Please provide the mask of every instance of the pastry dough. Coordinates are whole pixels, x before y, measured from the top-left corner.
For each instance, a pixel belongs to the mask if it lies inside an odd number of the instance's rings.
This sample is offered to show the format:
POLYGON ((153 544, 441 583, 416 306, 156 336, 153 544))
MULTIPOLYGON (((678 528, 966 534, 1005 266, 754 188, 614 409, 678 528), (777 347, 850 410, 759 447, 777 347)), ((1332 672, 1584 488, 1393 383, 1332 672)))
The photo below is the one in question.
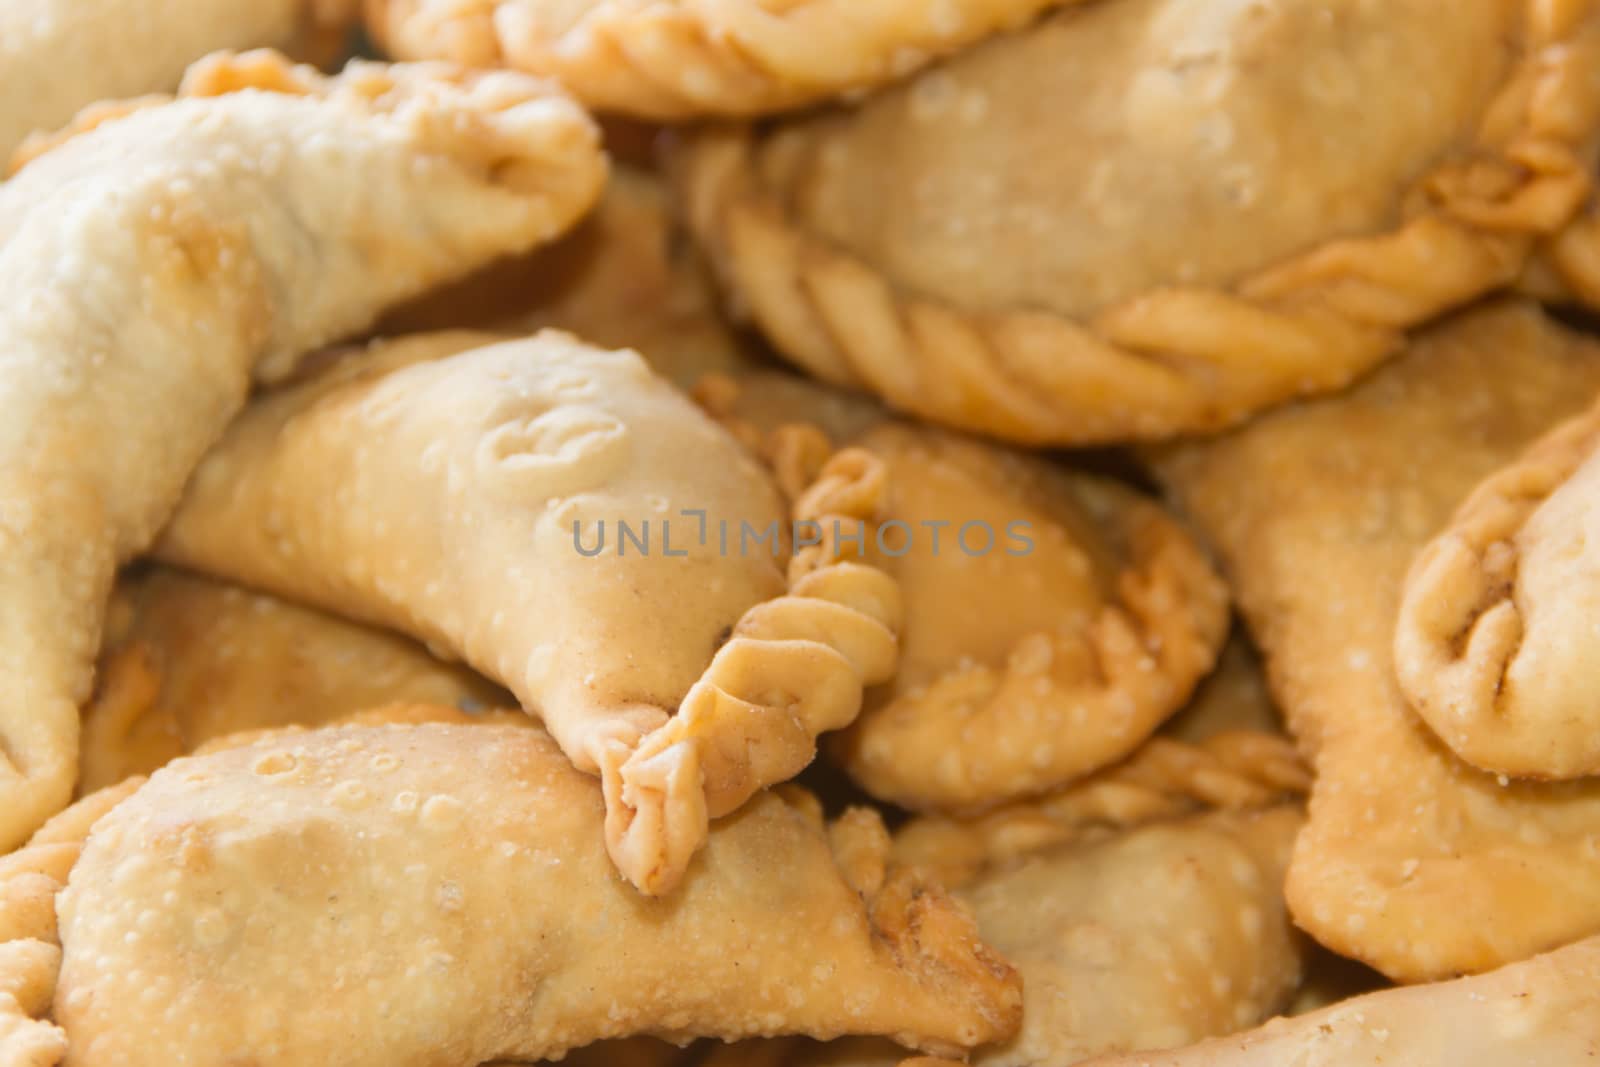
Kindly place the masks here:
POLYGON ((356 0, 162 0, 9 0, 0 6, 0 166, 29 132, 53 130, 69 122, 80 109, 102 101, 172 90, 191 63, 216 50, 312 43, 311 38, 341 36, 353 14, 356 0))
POLYGON ((315 726, 370 708, 401 702, 456 706, 474 710, 515 706, 510 695, 462 666, 441 663, 418 644, 261 594, 168 569, 158 568, 120 583, 131 617, 102 656, 96 695, 84 712, 79 789, 89 791, 152 771, 209 740, 237 732, 296 724, 315 726))
POLYGON ((476 66, 506 65, 558 78, 592 108, 657 119, 681 119, 713 115, 749 115, 795 108, 891 81, 991 34, 1019 25, 1065 0, 694 0, 366 0, 368 24, 385 48, 405 58, 446 58, 476 66))
POLYGON ((394 311, 379 324, 379 335, 468 327, 522 334, 548 328, 567 330, 598 346, 637 349, 656 372, 687 388, 709 373, 739 373, 753 364, 748 342, 720 316, 709 270, 672 215, 669 193, 661 177, 634 167, 616 166, 598 207, 574 231, 547 248, 493 266, 394 311))
POLYGON ((1537 778, 1576 778, 1600 773, 1600 641, 1594 629, 1600 614, 1600 579, 1592 546, 1600 532, 1600 411, 1593 410, 1554 430, 1515 461, 1491 476, 1468 498, 1441 533, 1418 555, 1408 576, 1396 626, 1394 657, 1398 678, 1413 707, 1459 756, 1486 771, 1537 778))
POLYGON ((1083 1067, 1302 1067, 1366 1067, 1373 1064, 1449 1064, 1453 1067, 1503 1067, 1507 1064, 1554 1065, 1578 1064, 1592 1058, 1600 1038, 1600 1014, 1592 1009, 1600 993, 1600 938, 1595 938, 1477 977, 1369 994, 1297 1018, 1275 1020, 1258 1029, 1167 1053, 1122 1056, 1086 1061, 1083 1067))
MULTIPOLYGON (((483 334, 430 334, 378 346, 253 407, 203 463, 157 550, 167 560, 405 632, 464 660, 510 689, 526 709, 540 716, 578 768, 605 778, 609 846, 623 872, 647 893, 669 891, 706 835, 707 820, 728 814, 760 787, 793 776, 811 760, 818 732, 846 725, 859 711, 862 685, 887 678, 895 666, 899 595, 892 580, 868 565, 803 553, 790 560, 787 582, 776 540, 788 514, 765 469, 632 353, 598 351, 560 333, 484 346, 483 334), (745 529, 774 534, 766 543, 745 538, 745 529)), ((883 479, 847 454, 823 471, 846 508, 875 509, 883 479)), ((829 507, 824 483, 795 508, 829 507)))
POLYGON ((568 226, 595 197, 605 169, 593 126, 576 106, 542 83, 511 74, 470 75, 450 68, 356 65, 334 80, 259 54, 215 57, 190 71, 184 100, 152 104, 118 119, 104 111, 0 186, 0 411, 0 679, 0 848, 12 847, 68 800, 76 768, 78 705, 88 697, 103 608, 117 563, 144 548, 161 525, 195 463, 242 404, 252 377, 281 377, 305 351, 367 325, 384 306, 503 254, 529 248, 568 226))
POLYGON ((1272 688, 1315 772, 1308 825, 1298 840, 1286 887, 1296 921, 1326 945, 1402 981, 1418 981, 1493 968, 1600 930, 1600 780, 1555 784, 1509 782, 1481 772, 1454 757, 1410 711, 1396 681, 1391 652, 1401 581, 1414 555, 1477 483, 1600 389, 1600 346, 1558 328, 1529 305, 1502 302, 1452 320, 1421 336, 1404 357, 1349 393, 1275 413, 1230 436, 1178 447, 1159 461, 1160 476, 1216 549, 1266 661, 1272 688))
POLYGON ((829 391, 762 373, 724 385, 705 383, 700 396, 747 440, 763 422, 776 461, 800 449, 790 420, 856 431, 844 440, 883 462, 890 482, 870 556, 903 590, 906 614, 900 667, 892 679, 869 694, 861 716, 830 745, 830 752, 872 795, 914 810, 973 809, 1053 789, 1125 757, 1181 706, 1213 664, 1229 625, 1225 589, 1195 544, 1156 503, 1112 480, 1066 469, 1045 460, 925 427, 880 421, 828 400, 829 391))
POLYGON ((679 893, 667 901, 642 898, 616 877, 602 845, 600 792, 540 730, 495 726, 343 727, 291 734, 168 766, 96 825, 58 902, 62 961, 54 1011, 78 1064, 197 1063, 402 1065, 536 1059, 605 1038, 645 1032, 664 1037, 877 1033, 947 1054, 1010 1035, 1019 1021, 1020 993, 1014 971, 980 942, 973 924, 937 887, 882 860, 887 837, 877 817, 860 810, 828 829, 809 795, 765 793, 718 829, 679 893))
POLYGON ((1558 230, 1589 193, 1600 115, 1600 7, 1589 0, 1489 0, 1456 6, 1445 20, 1433 0, 1389 2, 1118 0, 1059 11, 1024 31, 990 41, 859 106, 761 129, 711 131, 695 142, 681 168, 690 221, 748 312, 783 353, 822 379, 874 392, 902 411, 1025 442, 1069 444, 1155 438, 1225 426, 1291 397, 1341 388, 1399 348, 1406 330, 1516 277, 1535 238, 1558 230))

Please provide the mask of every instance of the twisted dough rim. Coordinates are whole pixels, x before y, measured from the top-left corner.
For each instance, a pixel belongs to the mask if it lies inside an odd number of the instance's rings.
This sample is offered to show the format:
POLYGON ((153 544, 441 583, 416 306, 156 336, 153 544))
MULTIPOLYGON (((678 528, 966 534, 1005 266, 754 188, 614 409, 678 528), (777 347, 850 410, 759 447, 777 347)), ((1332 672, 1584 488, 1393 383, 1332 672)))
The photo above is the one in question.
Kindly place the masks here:
POLYGON ((1025 307, 974 313, 906 288, 793 218, 778 191, 763 186, 754 162, 755 133, 746 125, 692 137, 676 170, 691 230, 711 254, 725 285, 784 355, 826 381, 875 393, 896 408, 953 425, 1030 444, 1085 445, 1222 429, 1267 406, 1344 386, 1398 349, 1405 330, 1516 278, 1538 237, 1557 231, 1579 208, 1592 189, 1592 158, 1600 125, 1600 85, 1588 74, 1600 61, 1600 5, 1593 0, 1526 0, 1527 52, 1488 108, 1467 157, 1435 168, 1404 199, 1408 216, 1390 232, 1336 240, 1260 271, 1231 287, 1165 287, 1118 303, 1083 321, 1025 307))
POLYGON ((52 1067, 67 1056, 66 1032, 48 1019, 60 970, 61 950, 54 899, 65 885, 94 824, 146 781, 139 775, 85 797, 47 821, 20 850, 0 857, 0 1062, 37 1067, 52 1067))
POLYGON ((1537 735, 1542 725, 1537 707, 1525 707, 1504 685, 1525 636, 1525 621, 1515 593, 1519 555, 1514 539, 1533 515, 1600 447, 1600 408, 1563 422, 1515 460, 1480 483, 1441 531, 1417 554, 1405 579, 1393 642, 1395 670, 1399 686, 1410 705, 1460 758, 1483 770, 1532 778, 1561 779, 1594 773, 1597 751, 1566 751, 1557 767, 1537 735))
POLYGON ((666 723, 637 739, 613 738, 592 754, 600 770, 606 803, 606 843, 617 868, 643 893, 661 896, 676 887, 709 832, 709 821, 734 811, 759 789, 790 779, 814 759, 818 734, 848 725, 860 711, 864 687, 887 680, 896 668, 901 609, 898 585, 884 572, 846 556, 834 535, 838 524, 870 524, 881 509, 886 480, 882 463, 860 450, 847 449, 828 458, 807 490, 790 504, 794 521, 818 523, 822 542, 800 548, 789 561, 786 594, 750 607, 666 723))
POLYGON ((1085 625, 1068 632, 1035 632, 1017 639, 1002 665, 955 664, 925 685, 867 710, 832 748, 853 780, 873 796, 913 810, 972 811, 1057 788, 1127 756, 1184 704, 1198 682, 1214 667, 1230 624, 1227 588, 1192 538, 1159 505, 1130 491, 1116 493, 1113 522, 1131 557, 1115 579, 1115 593, 1085 625), (924 758, 907 758, 911 742, 953 725, 968 737, 924 758), (984 739, 997 736, 1018 737, 1023 741, 1006 753, 984 739), (1069 677, 1058 677, 1053 668, 1063 662, 1077 668, 1069 677), (1118 731, 1096 727, 1112 721, 1122 725, 1118 731), (988 727, 997 722, 1007 723, 1004 731, 988 727))
POLYGON ((1311 788, 1311 774, 1289 738, 1249 729, 1221 733, 1197 743, 1156 736, 1123 762, 1048 795, 1011 803, 976 817, 924 815, 903 826, 895 838, 893 856, 898 862, 933 870, 948 886, 959 887, 993 866, 1103 832, 1117 832, 1203 810, 1247 811, 1264 809, 1286 800, 1303 798, 1311 788))
POLYGON ((743 0, 745 26, 719 23, 712 4, 662 0, 641 4, 596 0, 565 29, 542 33, 532 17, 516 23, 517 0, 366 0, 367 28, 389 53, 412 59, 439 55, 470 66, 512 66, 559 79, 592 108, 656 120, 680 120, 704 116, 750 116, 800 107, 890 82, 986 37, 1020 27, 1048 9, 1082 0, 959 0, 960 12, 952 18, 947 0, 743 0), (750 23, 761 23, 759 35, 752 33, 750 23))

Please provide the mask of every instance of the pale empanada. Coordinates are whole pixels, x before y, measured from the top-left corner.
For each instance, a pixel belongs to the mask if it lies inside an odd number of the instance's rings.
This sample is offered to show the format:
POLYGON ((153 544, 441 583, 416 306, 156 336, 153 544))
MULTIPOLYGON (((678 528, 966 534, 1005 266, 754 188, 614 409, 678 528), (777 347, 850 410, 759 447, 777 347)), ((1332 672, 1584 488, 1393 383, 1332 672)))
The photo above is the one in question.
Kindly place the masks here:
POLYGON ((667 187, 659 176, 637 168, 616 166, 597 209, 568 235, 544 249, 496 265, 393 311, 377 328, 382 335, 462 327, 524 333, 546 328, 567 330, 594 344, 638 350, 657 372, 686 388, 710 373, 736 374, 752 364, 747 343, 719 313, 710 271, 673 217, 667 187))
POLYGON ((184 98, 99 122, 34 158, 0 192, 0 558, 0 848, 12 847, 68 800, 76 768, 78 704, 88 697, 103 608, 117 562, 143 549, 165 519, 195 463, 243 403, 252 377, 280 377, 306 350, 367 325, 383 307, 503 254, 528 249, 569 225, 596 196, 605 170, 592 124, 576 106, 546 85, 514 74, 468 74, 444 67, 357 64, 333 80, 258 53, 213 58, 191 70, 184 98))
POLYGON ((102 655, 97 692, 83 714, 79 788, 87 792, 154 770, 217 736, 294 724, 313 726, 399 701, 482 709, 515 706, 511 696, 463 666, 442 663, 414 642, 261 594, 174 570, 156 568, 121 582, 131 616, 102 655))
POLYGON ((896 407, 962 427, 1031 442, 1076 443, 1158 437, 1225 426, 1275 402, 1341 387, 1400 347, 1404 330, 1515 278, 1535 238, 1558 229, 1589 192, 1600 106, 1600 18, 1591 0, 1475 0, 1442 17, 1435 0, 1190 3, 1186 0, 1110 0, 1057 12, 1024 31, 992 40, 860 105, 759 130, 714 131, 696 142, 681 166, 690 221, 749 312, 781 351, 823 379, 873 391, 896 407))
POLYGON ((267 46, 288 47, 339 34, 354 15, 355 0, 141 0, 8 0, 0 6, 0 166, 30 132, 55 130, 70 121, 79 110, 95 103, 174 89, 190 64, 215 50, 267 46))
MULTIPOLYGON (((1213 664, 1229 626, 1225 590, 1198 548, 1157 503, 1115 481, 928 427, 867 423, 845 441, 882 461, 890 479, 870 557, 900 584, 906 606, 899 667, 893 679, 871 692, 857 722, 839 734, 830 751, 871 794, 911 809, 974 809, 1053 789, 1127 756, 1184 702, 1213 664)), ((777 423, 769 450, 782 451, 785 417, 822 425, 853 422, 830 412, 826 389, 790 384, 771 374, 747 377, 722 396, 700 390, 726 420, 777 423)))
POLYGON ((474 66, 506 65, 558 78, 591 107, 657 119, 756 114, 795 108, 891 81, 991 34, 1023 24, 1041 12, 1068 0, 721 0, 366 0, 367 24, 390 51, 405 58, 446 58, 474 66))
POLYGON ((1289 871, 1288 894, 1297 922, 1328 946, 1406 982, 1486 970, 1600 930, 1600 781, 1548 784, 1501 781, 1456 759, 1409 710, 1397 683, 1390 653, 1401 582, 1413 556, 1480 479, 1518 454, 1537 435, 1571 413, 1600 387, 1600 347, 1547 321, 1535 307, 1512 303, 1475 310, 1422 335, 1403 358, 1347 394, 1274 413, 1227 437, 1180 446, 1159 461, 1160 475, 1217 550, 1266 661, 1273 691, 1316 772, 1309 814, 1289 871))
POLYGON ((1572 778, 1600 773, 1600 574, 1594 545, 1600 530, 1600 409, 1595 409, 1551 431, 1515 461, 1486 479, 1413 562, 1396 624, 1394 660, 1401 687, 1427 723, 1462 759, 1491 772, 1539 778, 1572 778))
MULTIPOLYGON (((604 776, 608 800, 607 842, 624 873, 646 892, 669 890, 705 836, 707 820, 729 813, 761 786, 791 777, 813 757, 817 733, 846 725, 859 711, 862 684, 885 680, 894 668, 899 606, 894 580, 869 565, 835 559, 820 547, 792 558, 786 584, 780 543, 788 514, 765 468, 633 353, 592 349, 561 333, 484 346, 483 334, 425 334, 348 357, 317 377, 264 399, 239 419, 201 467, 156 551, 174 562, 411 634, 503 683, 546 724, 579 769, 604 776)), ((840 454, 796 511, 840 501, 844 521, 866 520, 882 498, 882 476, 863 457, 840 454)))
POLYGON ((1380 1064, 1449 1065, 1453 1067, 1568 1067, 1592 1061, 1600 1044, 1600 1013, 1593 1009, 1600 996, 1600 938, 1593 938, 1481 976, 1368 994, 1296 1018, 1275 1020, 1251 1032, 1216 1039, 1173 1052, 1109 1057, 1085 1062, 1084 1067, 1347 1067, 1369 1067, 1380 1064))
POLYGON ((602 844, 602 795, 540 729, 425 724, 296 732, 169 765, 96 824, 57 903, 62 961, 53 1006, 75 1064, 373 1064, 381 1067, 539 1058, 605 1038, 644 1032, 664 1037, 879 1033, 931 1050, 951 1052, 1011 1035, 1022 1007, 1014 971, 982 944, 972 921, 922 876, 884 862, 887 836, 875 815, 859 810, 826 829, 815 801, 801 792, 765 793, 719 827, 677 894, 663 901, 642 897, 616 877, 602 844))

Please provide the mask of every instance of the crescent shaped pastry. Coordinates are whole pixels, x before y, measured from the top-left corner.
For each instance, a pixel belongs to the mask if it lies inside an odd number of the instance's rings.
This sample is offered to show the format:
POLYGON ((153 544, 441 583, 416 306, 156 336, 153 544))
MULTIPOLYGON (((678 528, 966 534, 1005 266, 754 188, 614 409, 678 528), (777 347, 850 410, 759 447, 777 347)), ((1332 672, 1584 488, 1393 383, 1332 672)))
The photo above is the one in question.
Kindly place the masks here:
POLYGON ((1076 444, 1157 438, 1226 426, 1291 397, 1339 389, 1401 347, 1404 331, 1517 277, 1535 239, 1559 229, 1589 192, 1600 110, 1600 4, 1503 0, 1461 5, 1442 21, 1432 0, 1388 2, 1118 0, 1062 9, 1025 30, 989 41, 856 107, 762 127, 713 131, 694 141, 680 167, 689 220, 739 301, 781 352, 819 378, 875 393, 901 411, 1029 443, 1076 444))
POLYGON ((1600 938, 1593 938, 1480 976, 1367 994, 1293 1019, 1276 1019, 1255 1030, 1216 1039, 1171 1052, 1107 1057, 1086 1061, 1081 1067, 1283 1067, 1365 1067, 1377 1063, 1450 1064, 1454 1067, 1501 1067, 1506 1064, 1578 1064, 1592 1057, 1600 1036, 1600 1016, 1592 1008, 1600 992, 1600 938))
POLYGON ((243 731, 294 725, 315 726, 371 708, 403 702, 482 709, 514 706, 511 696, 461 665, 443 663, 414 642, 258 593, 170 569, 158 568, 119 583, 129 617, 102 656, 97 692, 83 713, 79 789, 86 793, 156 769, 212 739, 243 731))
POLYGON ((952 1053, 1012 1034, 1021 1014, 1020 990, 1012 969, 982 944, 971 920, 936 886, 883 860, 888 838, 876 816, 860 809, 825 828, 816 801, 800 791, 766 792, 718 829, 678 894, 664 901, 642 897, 617 878, 603 847, 601 791, 538 729, 498 726, 343 727, 288 734, 172 764, 96 823, 57 902, 61 962, 53 1010, 76 1065, 206 1063, 403 1065, 538 1059, 606 1038, 646 1033, 671 1039, 858 1032, 884 1034, 922 1049, 952 1053))
POLYGON ((1226 437, 1178 446, 1158 459, 1159 476, 1216 550, 1263 655, 1272 689, 1315 773, 1307 826, 1297 841, 1286 888, 1297 923, 1338 953, 1363 960, 1397 981, 1419 981, 1488 970, 1600 930, 1600 781, 1516 782, 1485 773, 1456 758, 1406 706, 1391 655, 1402 581, 1416 553, 1481 479, 1513 458, 1600 389, 1600 346, 1551 323, 1530 304, 1499 303, 1465 314, 1421 335, 1405 356, 1346 394, 1277 411, 1226 437))
POLYGON ((1600 414, 1593 410, 1552 430, 1523 455, 1485 480, 1417 557, 1408 575, 1396 625, 1394 658, 1398 679, 1412 705, 1444 742, 1463 759, 1489 772, 1536 778, 1569 779, 1600 773, 1600 642, 1593 630, 1600 613, 1600 583, 1592 544, 1600 532, 1600 414))
MULTIPOLYGON (((871 692, 859 718, 830 744, 830 753, 872 795, 914 810, 968 810, 1050 790, 1126 757, 1184 702, 1213 665, 1228 628, 1226 591, 1199 549, 1157 503, 1111 479, 1073 471, 1043 459, 907 422, 865 427, 846 442, 882 462, 890 479, 870 557, 901 586, 907 615, 895 677, 871 692)), ((711 383, 700 395, 735 420, 776 419, 787 405, 810 424, 849 421, 827 411, 824 388, 776 387, 777 374, 733 382, 733 392, 711 383)), ((781 452, 786 436, 781 424, 772 424, 773 447, 781 452)))
MULTIPOLYGON (((811 548, 785 562, 780 543, 788 513, 765 468, 632 353, 601 351, 560 333, 490 345, 482 334, 421 335, 350 356, 308 382, 263 399, 238 420, 200 468, 156 552, 169 561, 416 636, 507 686, 526 709, 540 716, 579 769, 603 776, 608 803, 607 840, 620 868, 643 891, 663 894, 675 885, 714 818, 730 813, 760 787, 790 778, 813 759, 817 734, 849 724, 859 710, 862 686, 887 679, 896 664, 899 591, 882 571, 811 548)), ((861 458, 842 454, 819 471, 817 490, 793 506, 800 517, 868 520, 882 494, 882 475, 861 458)))
POLYGON ((708 373, 739 373, 752 365, 748 342, 719 315, 715 287, 707 266, 674 217, 666 184, 658 175, 633 167, 616 164, 596 210, 562 239, 530 254, 499 263, 392 311, 378 325, 379 336, 453 328, 476 328, 522 334, 550 328, 571 332, 598 346, 638 350, 656 372, 686 389, 708 373))
POLYGON ((54 130, 68 123, 79 110, 99 102, 167 91, 178 85, 188 65, 216 50, 314 45, 318 38, 341 36, 354 15, 355 0, 144 0, 132 4, 116 0, 9 0, 0 7, 0 165, 30 132, 54 130))
POLYGON ((522 251, 557 234, 589 206, 605 174, 593 125, 575 105, 544 84, 511 74, 468 74, 448 68, 357 64, 333 80, 261 53, 215 57, 191 70, 183 100, 149 104, 117 119, 102 113, 0 185, 0 326, 0 410, 0 691, 0 848, 12 847, 68 800, 77 763, 78 704, 87 699, 103 610, 117 563, 144 549, 167 516, 193 466, 243 403, 252 379, 282 376, 305 351, 367 326, 383 307, 506 253, 522 251))
POLYGON ((1024 24, 1040 13, 1066 0, 700 0, 366 0, 368 26, 390 53, 407 58, 446 58, 473 66, 503 65, 558 78, 591 108, 662 120, 722 115, 752 115, 797 108, 886 83, 994 33, 1024 24))

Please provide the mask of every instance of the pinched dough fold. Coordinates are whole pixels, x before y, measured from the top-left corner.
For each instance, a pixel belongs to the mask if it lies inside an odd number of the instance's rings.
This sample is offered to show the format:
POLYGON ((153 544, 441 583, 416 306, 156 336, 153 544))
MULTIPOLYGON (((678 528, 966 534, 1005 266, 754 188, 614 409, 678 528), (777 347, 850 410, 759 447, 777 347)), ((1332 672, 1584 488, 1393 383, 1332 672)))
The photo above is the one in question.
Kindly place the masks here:
POLYGON ((0 718, 0 848, 13 846, 68 800, 77 763, 77 707, 87 696, 103 611, 116 564, 144 548, 166 518, 193 466, 244 401, 251 379, 280 377, 304 352, 368 325, 384 306, 506 253, 522 251, 559 233, 590 205, 605 174, 595 129, 578 107, 543 83, 511 74, 471 74, 440 66, 355 65, 331 80, 260 53, 214 57, 191 70, 182 99, 145 105, 115 119, 105 113, 33 160, 0 190, 0 406, 0 718))
POLYGON ((541 730, 506 726, 421 725, 300 730, 170 765, 96 824, 58 904, 62 961, 54 1005, 77 1064, 231 1063, 241 1053, 261 1064, 401 1065, 542 1059, 605 1038, 644 1032, 673 1039, 866 1032, 947 1054, 1010 1035, 1019 1021, 1021 993, 1013 970, 981 943, 972 921, 936 886, 884 860, 887 836, 875 815, 859 810, 828 828, 809 794, 767 792, 718 829, 679 894, 663 901, 642 897, 617 878, 602 844, 600 793, 541 730))
POLYGON ((710 131, 694 141, 679 167, 690 221, 740 302, 782 352, 820 378, 873 392, 906 412, 1023 442, 1069 444, 1155 438, 1230 425, 1269 405, 1342 387, 1401 347, 1405 331, 1516 277, 1536 239, 1559 230, 1589 195, 1600 115, 1600 7, 1589 0, 1501 0, 1457 6, 1446 20, 1431 0, 1370 4, 1275 0, 1267 4, 1189 4, 1179 0, 1121 0, 1065 10, 980 46, 852 109, 760 128, 710 131))
POLYGON ((356 0, 141 0, 9 0, 0 6, 0 166, 29 133, 51 131, 69 122, 79 110, 103 101, 168 91, 177 86, 188 65, 217 50, 272 46, 295 51, 326 51, 321 39, 341 36, 355 15, 356 0))
POLYGON ((1600 533, 1600 417, 1593 410, 1553 430, 1520 457, 1484 481, 1415 560, 1407 579, 1396 627, 1394 656, 1398 678, 1413 707, 1461 758, 1490 772, 1537 778, 1576 778, 1600 773, 1600 639, 1594 630, 1600 614, 1600 582, 1592 543, 1600 533))
MULTIPOLYGON (((604 777, 611 853, 630 880, 650 894, 670 891, 706 837, 708 820, 728 814, 762 786, 790 778, 814 757, 816 735, 854 719, 864 685, 883 681, 894 669, 899 608, 896 583, 874 567, 811 548, 786 561, 780 546, 789 512, 761 464, 630 352, 607 352, 549 331, 530 339, 503 342, 471 332, 420 335, 349 355, 316 378, 262 400, 237 421, 199 470, 156 552, 170 561, 405 632, 465 661, 509 688, 527 710, 540 716, 579 769, 604 777)), ((794 506, 801 517, 871 513, 882 490, 881 471, 846 452, 822 466, 818 487, 794 506)))
POLYGON ((723 0, 366 0, 367 23, 384 47, 405 58, 446 58, 476 66, 504 65, 558 78, 590 107, 656 119, 756 114, 796 108, 889 82, 991 34, 1020 26, 1041 12, 1072 0, 723 0))
POLYGON ((1408 707, 1391 657, 1402 582, 1414 556, 1481 479, 1516 456, 1600 389, 1600 347, 1547 321, 1532 305, 1502 302, 1459 316, 1422 335, 1404 356, 1346 394, 1284 409, 1222 438, 1179 445, 1158 460, 1159 476, 1216 550, 1263 654, 1274 693, 1315 772, 1307 826, 1297 841, 1286 890, 1297 922, 1324 944, 1404 982, 1486 970, 1600 931, 1600 781, 1518 782, 1482 772, 1453 755, 1408 707))

